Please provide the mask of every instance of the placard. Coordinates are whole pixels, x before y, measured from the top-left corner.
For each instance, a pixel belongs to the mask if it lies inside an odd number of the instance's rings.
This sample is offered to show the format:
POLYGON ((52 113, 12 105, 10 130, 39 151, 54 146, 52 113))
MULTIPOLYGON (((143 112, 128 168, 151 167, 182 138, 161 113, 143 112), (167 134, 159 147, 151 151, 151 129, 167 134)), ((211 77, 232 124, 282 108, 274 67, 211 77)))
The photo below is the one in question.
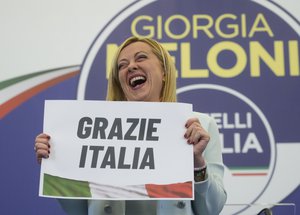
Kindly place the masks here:
POLYGON ((60 198, 103 199, 193 199, 193 150, 191 145, 187 144, 184 134, 186 129, 185 124, 188 118, 192 117, 192 105, 183 103, 141 102, 78 101, 77 101, 50 100, 45 102, 44 121, 44 132, 50 135, 51 152, 49 158, 42 161, 40 183, 40 196, 60 198))

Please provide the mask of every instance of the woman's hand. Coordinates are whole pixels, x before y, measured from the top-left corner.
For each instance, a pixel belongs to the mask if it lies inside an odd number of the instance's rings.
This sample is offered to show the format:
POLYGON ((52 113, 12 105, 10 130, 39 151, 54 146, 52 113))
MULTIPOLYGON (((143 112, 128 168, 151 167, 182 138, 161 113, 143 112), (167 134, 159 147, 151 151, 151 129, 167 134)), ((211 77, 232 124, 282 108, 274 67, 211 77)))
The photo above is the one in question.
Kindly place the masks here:
POLYGON ((40 165, 42 158, 48 158, 50 153, 50 143, 49 145, 50 136, 46 134, 42 133, 38 135, 35 140, 34 150, 35 150, 37 161, 40 165))
POLYGON ((206 165, 204 160, 203 153, 210 139, 210 137, 207 131, 203 129, 200 122, 198 118, 190 118, 187 122, 185 126, 187 128, 186 132, 184 136, 187 140, 187 143, 193 145, 194 159, 194 166, 197 167, 202 167, 206 165))

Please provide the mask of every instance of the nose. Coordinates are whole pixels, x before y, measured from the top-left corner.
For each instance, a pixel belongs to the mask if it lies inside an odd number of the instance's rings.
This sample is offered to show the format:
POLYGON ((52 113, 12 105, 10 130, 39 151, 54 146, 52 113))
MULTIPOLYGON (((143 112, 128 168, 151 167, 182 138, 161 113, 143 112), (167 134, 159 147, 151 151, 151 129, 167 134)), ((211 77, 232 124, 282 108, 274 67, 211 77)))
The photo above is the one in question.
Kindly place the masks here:
POLYGON ((137 64, 135 63, 137 62, 130 62, 130 64, 128 66, 128 71, 131 72, 136 71, 138 68, 137 64))

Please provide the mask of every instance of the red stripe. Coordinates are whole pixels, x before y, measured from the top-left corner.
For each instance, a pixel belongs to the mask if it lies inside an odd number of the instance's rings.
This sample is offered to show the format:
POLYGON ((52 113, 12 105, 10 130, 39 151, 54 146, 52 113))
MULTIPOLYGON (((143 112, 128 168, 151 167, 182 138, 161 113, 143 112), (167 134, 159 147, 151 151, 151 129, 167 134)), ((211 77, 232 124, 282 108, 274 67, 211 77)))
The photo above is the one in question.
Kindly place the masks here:
POLYGON ((74 76, 78 74, 79 72, 79 70, 72 72, 47 81, 34 87, 27 90, 23 92, 12 98, 6 102, 1 105, 0 106, 0 120, 17 107, 26 101, 30 98, 42 91, 61 82, 74 76))
POLYGON ((164 185, 152 184, 146 184, 145 186, 149 197, 152 198, 191 198, 193 197, 192 188, 192 182, 187 182, 183 183, 169 184, 164 185))
POLYGON ((232 173, 233 176, 265 176, 268 174, 266 173, 232 173))

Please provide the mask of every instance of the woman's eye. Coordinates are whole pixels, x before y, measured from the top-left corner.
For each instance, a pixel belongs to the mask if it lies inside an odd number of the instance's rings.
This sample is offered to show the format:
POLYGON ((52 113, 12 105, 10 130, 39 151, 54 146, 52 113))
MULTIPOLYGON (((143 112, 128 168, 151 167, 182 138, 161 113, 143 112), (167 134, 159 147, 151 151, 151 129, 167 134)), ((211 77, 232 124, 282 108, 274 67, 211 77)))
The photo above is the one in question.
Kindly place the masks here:
POLYGON ((120 70, 125 67, 125 64, 119 64, 118 66, 118 70, 120 70))
POLYGON ((139 55, 138 57, 137 55, 137 60, 142 60, 147 58, 147 56, 143 55, 139 55))

